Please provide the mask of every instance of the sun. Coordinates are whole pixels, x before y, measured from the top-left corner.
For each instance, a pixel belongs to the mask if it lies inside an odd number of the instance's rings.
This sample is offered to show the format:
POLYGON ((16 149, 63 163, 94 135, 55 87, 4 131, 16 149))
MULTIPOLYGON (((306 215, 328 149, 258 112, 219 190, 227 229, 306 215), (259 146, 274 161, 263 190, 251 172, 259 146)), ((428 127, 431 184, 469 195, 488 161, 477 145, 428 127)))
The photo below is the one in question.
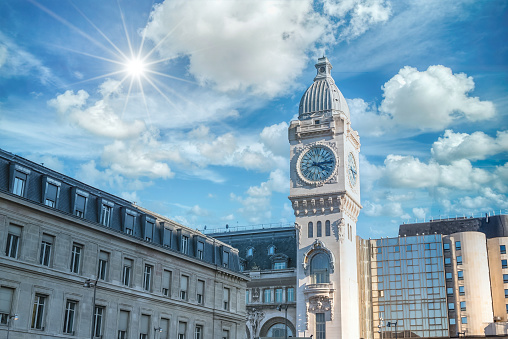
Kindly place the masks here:
POLYGON ((132 58, 125 63, 125 70, 130 76, 138 78, 144 76, 148 69, 147 68, 147 64, 142 60, 138 58, 132 58))

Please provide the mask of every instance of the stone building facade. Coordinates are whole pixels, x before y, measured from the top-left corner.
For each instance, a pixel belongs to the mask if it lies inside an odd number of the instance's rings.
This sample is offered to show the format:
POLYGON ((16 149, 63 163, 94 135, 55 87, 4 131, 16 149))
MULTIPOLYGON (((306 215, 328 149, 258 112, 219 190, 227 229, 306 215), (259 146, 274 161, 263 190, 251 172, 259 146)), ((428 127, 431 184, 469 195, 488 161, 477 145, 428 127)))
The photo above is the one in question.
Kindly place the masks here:
POLYGON ((12 338, 90 338, 91 334, 97 338, 176 338, 181 339, 200 338, 245 338, 245 291, 248 278, 241 273, 238 252, 235 248, 107 193, 14 155, 0 150, 0 287, 0 333, 9 331, 12 338))

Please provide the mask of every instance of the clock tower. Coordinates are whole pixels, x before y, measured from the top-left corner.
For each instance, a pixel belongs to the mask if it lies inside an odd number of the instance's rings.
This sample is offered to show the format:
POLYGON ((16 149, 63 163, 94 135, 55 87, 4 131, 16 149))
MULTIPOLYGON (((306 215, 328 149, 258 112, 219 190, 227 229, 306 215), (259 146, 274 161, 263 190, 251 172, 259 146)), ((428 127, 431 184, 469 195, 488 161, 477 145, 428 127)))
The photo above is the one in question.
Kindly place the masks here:
POLYGON ((290 199, 294 210, 298 235, 297 278, 297 336, 309 336, 313 334, 315 339, 335 338, 340 339, 359 339, 359 318, 356 241, 356 223, 360 208, 360 182, 358 157, 360 149, 359 134, 351 128, 350 113, 345 99, 331 76, 332 66, 327 58, 323 56, 316 65, 317 74, 312 85, 307 89, 300 102, 298 120, 292 121, 289 127, 290 155, 290 199))

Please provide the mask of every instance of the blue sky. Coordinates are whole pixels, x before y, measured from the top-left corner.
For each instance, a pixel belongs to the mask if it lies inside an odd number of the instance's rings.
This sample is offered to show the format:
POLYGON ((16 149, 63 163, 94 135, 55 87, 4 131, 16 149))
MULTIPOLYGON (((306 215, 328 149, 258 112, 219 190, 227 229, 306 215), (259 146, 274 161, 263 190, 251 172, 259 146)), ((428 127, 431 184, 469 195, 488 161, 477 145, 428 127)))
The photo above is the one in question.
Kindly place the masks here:
POLYGON ((294 222, 289 199, 288 123, 297 116, 299 100, 314 77, 317 58, 326 54, 333 66, 332 76, 348 101, 353 127, 361 136, 360 175, 363 207, 358 222, 358 234, 363 237, 395 236, 399 224, 451 216, 508 213, 508 115, 508 19, 507 1, 384 1, 380 0, 210 1, 102 1, 7 0, 0 3, 0 147, 37 162, 195 228, 294 222), (143 59, 140 73, 131 63, 143 59))

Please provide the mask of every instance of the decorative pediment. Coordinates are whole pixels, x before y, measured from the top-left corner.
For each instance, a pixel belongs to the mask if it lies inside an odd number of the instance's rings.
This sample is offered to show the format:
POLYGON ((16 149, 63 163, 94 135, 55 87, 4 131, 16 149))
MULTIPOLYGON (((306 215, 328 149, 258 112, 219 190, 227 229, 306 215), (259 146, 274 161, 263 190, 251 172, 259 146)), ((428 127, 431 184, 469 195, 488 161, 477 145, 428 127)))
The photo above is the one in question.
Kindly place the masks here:
POLYGON ((330 272, 333 273, 334 269, 335 258, 332 252, 318 239, 317 238, 314 242, 304 254, 303 259, 303 267, 306 274, 308 274, 309 265, 311 260, 313 256, 319 253, 324 253, 329 256, 330 262, 330 272))

